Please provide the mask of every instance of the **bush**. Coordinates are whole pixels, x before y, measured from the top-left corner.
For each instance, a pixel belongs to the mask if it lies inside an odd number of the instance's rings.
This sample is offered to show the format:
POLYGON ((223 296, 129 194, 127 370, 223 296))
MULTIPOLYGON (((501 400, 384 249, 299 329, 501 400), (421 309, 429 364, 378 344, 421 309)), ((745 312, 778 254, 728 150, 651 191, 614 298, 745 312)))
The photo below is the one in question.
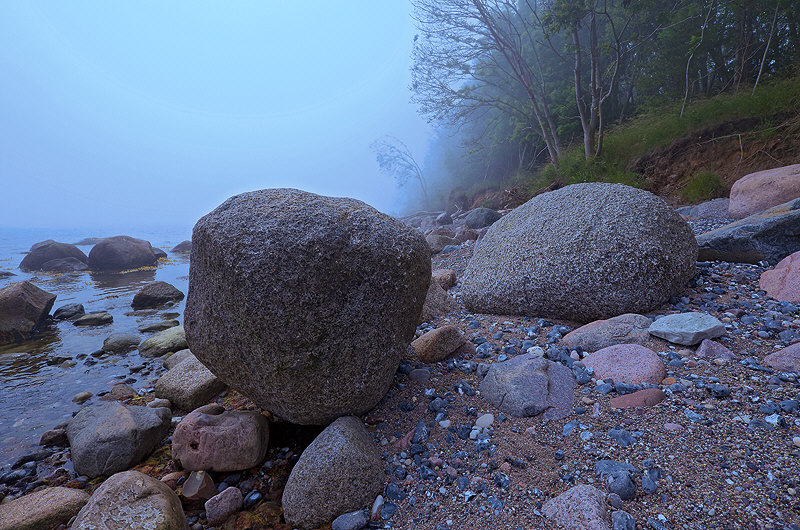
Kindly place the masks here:
POLYGON ((709 171, 702 171, 702 172, 692 175, 687 183, 681 191, 682 198, 691 203, 697 203, 714 198, 718 197, 723 188, 721 180, 716 173, 709 171))

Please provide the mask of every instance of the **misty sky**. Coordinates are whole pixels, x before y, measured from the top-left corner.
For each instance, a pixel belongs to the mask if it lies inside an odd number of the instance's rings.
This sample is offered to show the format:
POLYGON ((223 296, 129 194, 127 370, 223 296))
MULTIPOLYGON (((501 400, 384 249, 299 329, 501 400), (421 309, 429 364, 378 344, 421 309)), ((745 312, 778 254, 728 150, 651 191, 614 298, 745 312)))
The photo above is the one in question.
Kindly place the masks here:
POLYGON ((415 30, 406 1, 284 2, 262 0, 249 2, 42 2, 0 2, 0 196, 0 226, 64 227, 190 225, 229 196, 243 191, 273 187, 296 187, 322 194, 357 197, 386 212, 393 209, 397 194, 393 179, 380 173, 368 144, 386 133, 403 139, 421 161, 430 130, 409 100, 410 56, 415 30))

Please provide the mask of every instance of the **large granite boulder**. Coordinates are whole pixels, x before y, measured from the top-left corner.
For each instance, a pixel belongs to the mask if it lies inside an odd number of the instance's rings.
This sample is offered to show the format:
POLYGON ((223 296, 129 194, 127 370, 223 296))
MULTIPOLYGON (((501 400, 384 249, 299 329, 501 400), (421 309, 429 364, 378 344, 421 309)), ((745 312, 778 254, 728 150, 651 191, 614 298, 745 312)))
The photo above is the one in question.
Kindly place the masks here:
POLYGON ((101 240, 91 250, 88 257, 88 264, 91 270, 120 270, 133 269, 145 266, 156 266, 157 258, 150 243, 147 241, 126 236, 115 236, 101 240))
POLYGON ((729 210, 730 217, 740 219, 763 211, 767 209, 784 203, 790 199, 800 198, 800 164, 786 166, 752 173, 738 179, 731 188, 729 210))
POLYGON ((329 198, 289 188, 250 192, 233 197, 197 222, 193 232, 189 290, 185 313, 186 334, 191 352, 221 379, 279 417, 299 424, 325 424, 344 414, 361 414, 371 409, 388 390, 401 357, 413 337, 431 277, 430 256, 425 239, 417 231, 359 201, 345 198, 329 198))
POLYGON ((781 260, 772 270, 768 270, 762 273, 759 280, 759 285, 768 295, 777 300, 796 303, 800 301, 800 250, 781 260))
POLYGON ((314 528, 329 522, 339 515, 354 511, 370 504, 383 487, 384 478, 383 465, 377 445, 368 433, 359 419, 349 416, 337 419, 323 431, 305 450, 292 470, 284 490, 282 501, 286 521, 295 527, 314 528))
POLYGON ((56 299, 56 295, 43 290, 28 281, 14 283, 0 290, 0 344, 24 340, 30 336, 37 326, 41 324, 48 315, 56 299))
POLYGON ((226 411, 220 407, 212 405, 203 407, 186 415, 176 427, 172 439, 172 449, 173 457, 180 462, 183 468, 189 470, 210 470, 219 472, 244 470, 260 465, 263 461, 267 451, 269 439, 269 424, 267 418, 257 411, 234 410, 226 411))
POLYGON ((537 196, 514 210, 492 225, 476 250, 461 281, 463 298, 467 307, 477 312, 551 317, 580 322, 609 318, 622 314, 647 312, 682 291, 695 272, 697 245, 691 227, 662 200, 649 192, 618 184, 589 183, 573 185, 537 196))
POLYGON ((699 251, 698 259, 704 261, 716 260, 740 263, 751 263, 756 264, 760 261, 766 261, 774 265, 787 256, 800 250, 800 199, 796 199, 755 214, 712 231, 697 236, 699 251))
POLYGON ((184 293, 169 283, 162 281, 157 281, 146 285, 139 290, 134 297, 131 306, 135 309, 153 308, 161 306, 171 302, 178 302, 184 298, 184 293))
POLYGON ((129 529, 184 530, 188 527, 179 496, 163 482, 137 471, 127 471, 113 475, 108 479, 94 492, 86 505, 81 509, 71 527, 74 530, 112 530, 129 529))
POLYGON ((112 474, 129 468, 147 457, 167 434, 170 426, 171 418, 170 410, 166 408, 152 408, 141 406, 124 406, 117 402, 110 402, 82 408, 69 423, 66 430, 70 445, 72 458, 75 469, 78 473, 93 477, 112 474))
POLYGON ((542 414, 544 420, 559 419, 571 414, 574 397, 575 379, 570 369, 558 363, 527 353, 503 362, 492 363, 480 386, 481 395, 487 401, 506 414, 516 417, 527 417, 542 414))
POLYGON ((182 410, 191 411, 207 403, 226 388, 226 384, 213 374, 195 357, 191 355, 174 366, 158 379, 155 386, 155 393, 157 398, 165 398, 182 410))
POLYGON ((33 530, 50 529, 69 522, 88 501, 89 496, 85 491, 64 487, 49 487, 23 496, 0 505, 0 530, 33 530))
POLYGON ((88 263, 88 257, 79 249, 75 245, 53 241, 46 241, 34 245, 29 253, 24 257, 19 266, 21 270, 41 270, 43 264, 53 260, 68 258, 74 258, 78 261, 84 264, 88 263))

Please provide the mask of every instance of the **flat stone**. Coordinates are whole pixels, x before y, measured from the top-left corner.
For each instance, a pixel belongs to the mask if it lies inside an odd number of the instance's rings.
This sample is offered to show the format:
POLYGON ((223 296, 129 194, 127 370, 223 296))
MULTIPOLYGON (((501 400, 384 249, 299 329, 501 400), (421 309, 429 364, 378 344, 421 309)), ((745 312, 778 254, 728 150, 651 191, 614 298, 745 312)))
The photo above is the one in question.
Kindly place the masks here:
POLYGON ((565 530, 609 530, 609 517, 606 504, 606 495, 596 488, 586 485, 579 485, 571 488, 565 492, 548 501, 543 505, 542 510, 545 515, 565 530))
POLYGON ((186 415, 176 427, 172 437, 172 449, 173 457, 180 462, 183 468, 188 470, 239 471, 258 466, 263 460, 266 454, 269 438, 269 422, 259 411, 227 411, 203 407, 186 415))
POLYGON ((482 415, 476 420, 475 425, 480 428, 486 428, 492 425, 495 419, 493 414, 486 413, 482 415))
POLYGON ((588 352, 594 352, 606 347, 619 344, 645 344, 649 337, 648 329, 652 323, 651 319, 642 315, 628 313, 609 319, 595 321, 580 327, 565 335, 563 339, 564 343, 571 348, 579 347, 588 352))
POLYGON ((222 491, 222 492, 206 501, 205 506, 208 524, 214 526, 221 526, 227 519, 241 508, 243 501, 243 496, 239 488, 232 486, 222 491))
POLYGON ((165 398, 182 410, 191 411, 207 403, 228 387, 206 367, 192 355, 175 365, 159 378, 155 386, 155 393, 158 398, 165 398))
POLYGON ((796 343, 766 356, 763 360, 763 364, 772 368, 783 371, 800 373, 800 343, 796 343))
POLYGON ((339 515, 360 509, 372 502, 383 488, 384 480, 383 463, 377 446, 358 418, 350 416, 337 419, 323 431, 305 450, 292 470, 285 487, 282 500, 285 520, 290 524, 302 528, 313 528, 329 522, 339 515))
POLYGON ((621 382, 633 385, 644 383, 659 384, 666 376, 666 369, 656 353, 649 349, 639 345, 622 344, 608 347, 586 356, 583 360, 584 366, 594 368, 595 377, 601 379, 612 379, 616 382, 621 382))
POLYGON ((182 349, 184 350, 177 351, 171 354, 165 356, 163 363, 164 367, 168 370, 172 368, 181 362, 189 358, 195 358, 189 349, 182 349))
POLYGON ((109 324, 113 322, 113 316, 106 312, 92 312, 94 313, 89 313, 82 316, 73 321, 73 325, 78 326, 97 326, 109 324))
POLYGON ((72 460, 76 471, 90 477, 109 475, 128 468, 141 461, 149 455, 167 434, 170 426, 171 414, 169 410, 164 408, 155 409, 139 406, 127 407, 115 402, 83 407, 69 423, 66 430, 70 444, 72 460))
POLYGON ((29 530, 50 529, 69 522, 89 500, 89 496, 85 491, 64 487, 50 487, 23 496, 5 503, 0 504, 0 530, 29 530))
POLYGON ((712 339, 723 335, 727 332, 724 324, 711 315, 697 312, 691 312, 664 316, 653 322, 649 329, 650 334, 677 344, 686 345, 695 345, 706 339, 712 339))
POLYGON ((766 291, 768 295, 777 300, 795 303, 800 302, 800 250, 784 258, 776 265, 774 269, 765 271, 761 275, 759 281, 759 285, 762 290, 766 291))
POLYGON ((156 334, 141 342, 138 347, 141 355, 148 357, 158 357, 170 352, 176 352, 188 348, 184 328, 183 326, 177 326, 165 330, 156 334))
POLYGON ((123 529, 145 528, 163 530, 184 530, 188 527, 180 500, 176 494, 164 483, 137 471, 126 471, 112 476, 96 489, 87 503, 79 512, 72 526, 72 530, 123 529))
POLYGON ((104 341, 102 348, 103 351, 111 353, 126 353, 135 350, 142 339, 137 334, 121 332, 123 333, 114 333, 108 336, 104 341))
POLYGON ((458 348, 467 342, 466 338, 462 334, 458 328, 454 326, 446 326, 429 331, 412 342, 411 345, 421 362, 430 364, 441 361, 452 355, 458 348))
POLYGON ((651 388, 641 390, 612 398, 609 403, 611 408, 624 408, 651 407, 661 402, 666 399, 666 395, 661 389, 651 388))
POLYGON ((523 354, 506 361, 491 364, 487 373, 480 385, 480 391, 485 400, 506 414, 517 417, 524 417, 542 414, 545 420, 560 419, 571 413, 574 397, 575 380, 571 370, 562 365, 531 354, 523 354))

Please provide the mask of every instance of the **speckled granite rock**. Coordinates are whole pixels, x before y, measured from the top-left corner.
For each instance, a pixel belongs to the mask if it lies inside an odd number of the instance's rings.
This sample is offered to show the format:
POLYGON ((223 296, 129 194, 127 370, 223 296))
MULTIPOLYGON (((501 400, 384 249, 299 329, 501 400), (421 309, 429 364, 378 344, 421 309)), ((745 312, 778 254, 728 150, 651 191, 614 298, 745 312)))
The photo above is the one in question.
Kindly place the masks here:
POLYGON ((589 183, 573 185, 535 197, 506 215, 492 226, 476 250, 462 279, 462 294, 467 307, 478 312, 552 317, 581 322, 613 317, 621 314, 647 312, 683 290, 695 271, 697 245, 691 227, 661 199, 645 191, 618 184, 589 183))

